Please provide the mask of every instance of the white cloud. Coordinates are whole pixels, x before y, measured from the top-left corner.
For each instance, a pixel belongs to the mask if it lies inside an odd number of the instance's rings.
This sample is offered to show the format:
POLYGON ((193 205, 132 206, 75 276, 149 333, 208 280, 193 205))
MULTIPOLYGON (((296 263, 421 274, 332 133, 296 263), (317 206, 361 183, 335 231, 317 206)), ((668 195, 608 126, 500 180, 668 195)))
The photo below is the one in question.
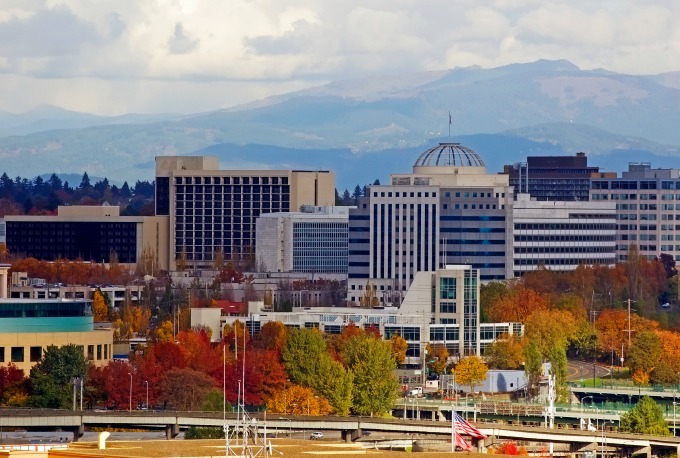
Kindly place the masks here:
POLYGON ((256 98, 334 80, 383 73, 414 72, 472 65, 494 66, 540 59, 567 59, 584 68, 602 67, 621 72, 650 73, 679 70, 680 54, 680 1, 664 0, 613 2, 538 0, 428 0, 376 0, 339 2, 259 0, 101 0, 93 3, 76 0, 4 0, 0 10, 0 86, 15 88, 0 100, 0 109, 21 111, 42 103, 54 103, 73 109, 106 113, 157 111, 195 112, 240 103, 256 98))

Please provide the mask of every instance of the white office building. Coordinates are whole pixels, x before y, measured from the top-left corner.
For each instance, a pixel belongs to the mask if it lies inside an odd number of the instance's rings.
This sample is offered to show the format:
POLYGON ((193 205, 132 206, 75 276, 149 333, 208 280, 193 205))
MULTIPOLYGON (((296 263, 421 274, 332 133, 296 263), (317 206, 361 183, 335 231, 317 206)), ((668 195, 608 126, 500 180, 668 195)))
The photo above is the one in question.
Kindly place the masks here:
POLYGON ((610 266, 616 264, 616 208, 613 202, 605 201, 592 202, 584 201, 539 201, 531 199, 529 194, 519 194, 513 208, 513 251, 514 276, 518 277, 529 271, 533 271, 542 266, 554 271, 571 271, 582 265, 591 266, 596 264, 610 266))
POLYGON ((280 212, 259 215, 256 222, 256 256, 258 270, 266 272, 299 273, 317 274, 321 277, 325 274, 346 274, 348 261, 348 220, 350 207, 316 206, 303 206, 300 212, 280 212))

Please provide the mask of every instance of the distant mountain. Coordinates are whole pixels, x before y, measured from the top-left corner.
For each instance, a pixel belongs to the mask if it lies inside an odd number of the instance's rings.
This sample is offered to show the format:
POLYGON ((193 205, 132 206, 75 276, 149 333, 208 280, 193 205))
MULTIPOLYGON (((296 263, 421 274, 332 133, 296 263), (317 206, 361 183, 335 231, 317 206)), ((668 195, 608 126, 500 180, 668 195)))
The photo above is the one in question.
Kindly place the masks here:
POLYGON ((6 113, 0 113, 0 127, 13 135, 0 138, 0 161, 9 174, 27 176, 52 172, 88 173, 128 182, 152 179, 156 155, 218 153, 224 167, 276 167, 294 164, 296 168, 322 167, 336 170, 339 183, 372 182, 375 178, 386 179, 390 172, 406 172, 420 152, 448 136, 450 111, 452 120, 451 137, 479 151, 491 171, 500 171, 503 164, 525 160, 527 155, 588 153, 593 163, 609 170, 622 170, 629 159, 652 162, 654 167, 674 165, 680 141, 680 73, 643 76, 624 75, 604 70, 582 70, 567 61, 540 61, 488 69, 473 67, 444 71, 382 76, 333 83, 219 111, 182 117, 170 115, 162 119, 125 117, 100 119, 91 115, 55 112, 52 108, 26 117, 20 122, 6 113), (41 119, 57 119, 62 123, 80 123, 89 127, 43 131, 22 135, 22 129, 37 128, 41 119))
POLYGON ((5 111, 0 111, 0 137, 8 136, 25 135, 38 132, 63 129, 79 129, 94 126, 113 124, 135 124, 148 123, 180 118, 182 116, 175 114, 129 114, 118 116, 101 116, 67 110, 52 105, 41 105, 24 113, 16 114, 5 111))

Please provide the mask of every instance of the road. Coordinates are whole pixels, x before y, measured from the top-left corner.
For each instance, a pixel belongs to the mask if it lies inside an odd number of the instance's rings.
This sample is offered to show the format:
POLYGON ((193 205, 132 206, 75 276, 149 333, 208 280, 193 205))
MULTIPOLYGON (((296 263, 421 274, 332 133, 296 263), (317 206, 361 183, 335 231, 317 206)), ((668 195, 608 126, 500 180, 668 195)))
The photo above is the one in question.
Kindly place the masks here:
POLYGON ((591 362, 587 362, 576 360, 569 360, 567 363, 567 381, 579 381, 593 378, 593 368, 595 368, 595 377, 603 378, 609 376, 611 373, 610 369, 599 365, 595 365, 591 362))

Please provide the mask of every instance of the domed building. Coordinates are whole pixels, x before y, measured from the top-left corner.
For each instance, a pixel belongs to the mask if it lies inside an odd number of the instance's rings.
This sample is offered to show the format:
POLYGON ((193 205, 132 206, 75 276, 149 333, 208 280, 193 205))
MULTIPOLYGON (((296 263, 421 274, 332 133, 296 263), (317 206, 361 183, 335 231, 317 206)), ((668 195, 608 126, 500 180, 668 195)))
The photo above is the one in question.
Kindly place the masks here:
POLYGON ((391 174, 390 185, 376 185, 367 187, 367 195, 359 200, 357 209, 350 212, 349 243, 348 300, 359 305, 367 283, 376 288, 378 303, 399 305, 417 272, 438 270, 452 264, 469 265, 479 270, 481 282, 512 278, 512 218, 513 194, 507 175, 487 173, 483 160, 475 151, 458 143, 441 143, 422 153, 416 160, 411 174, 391 174))

